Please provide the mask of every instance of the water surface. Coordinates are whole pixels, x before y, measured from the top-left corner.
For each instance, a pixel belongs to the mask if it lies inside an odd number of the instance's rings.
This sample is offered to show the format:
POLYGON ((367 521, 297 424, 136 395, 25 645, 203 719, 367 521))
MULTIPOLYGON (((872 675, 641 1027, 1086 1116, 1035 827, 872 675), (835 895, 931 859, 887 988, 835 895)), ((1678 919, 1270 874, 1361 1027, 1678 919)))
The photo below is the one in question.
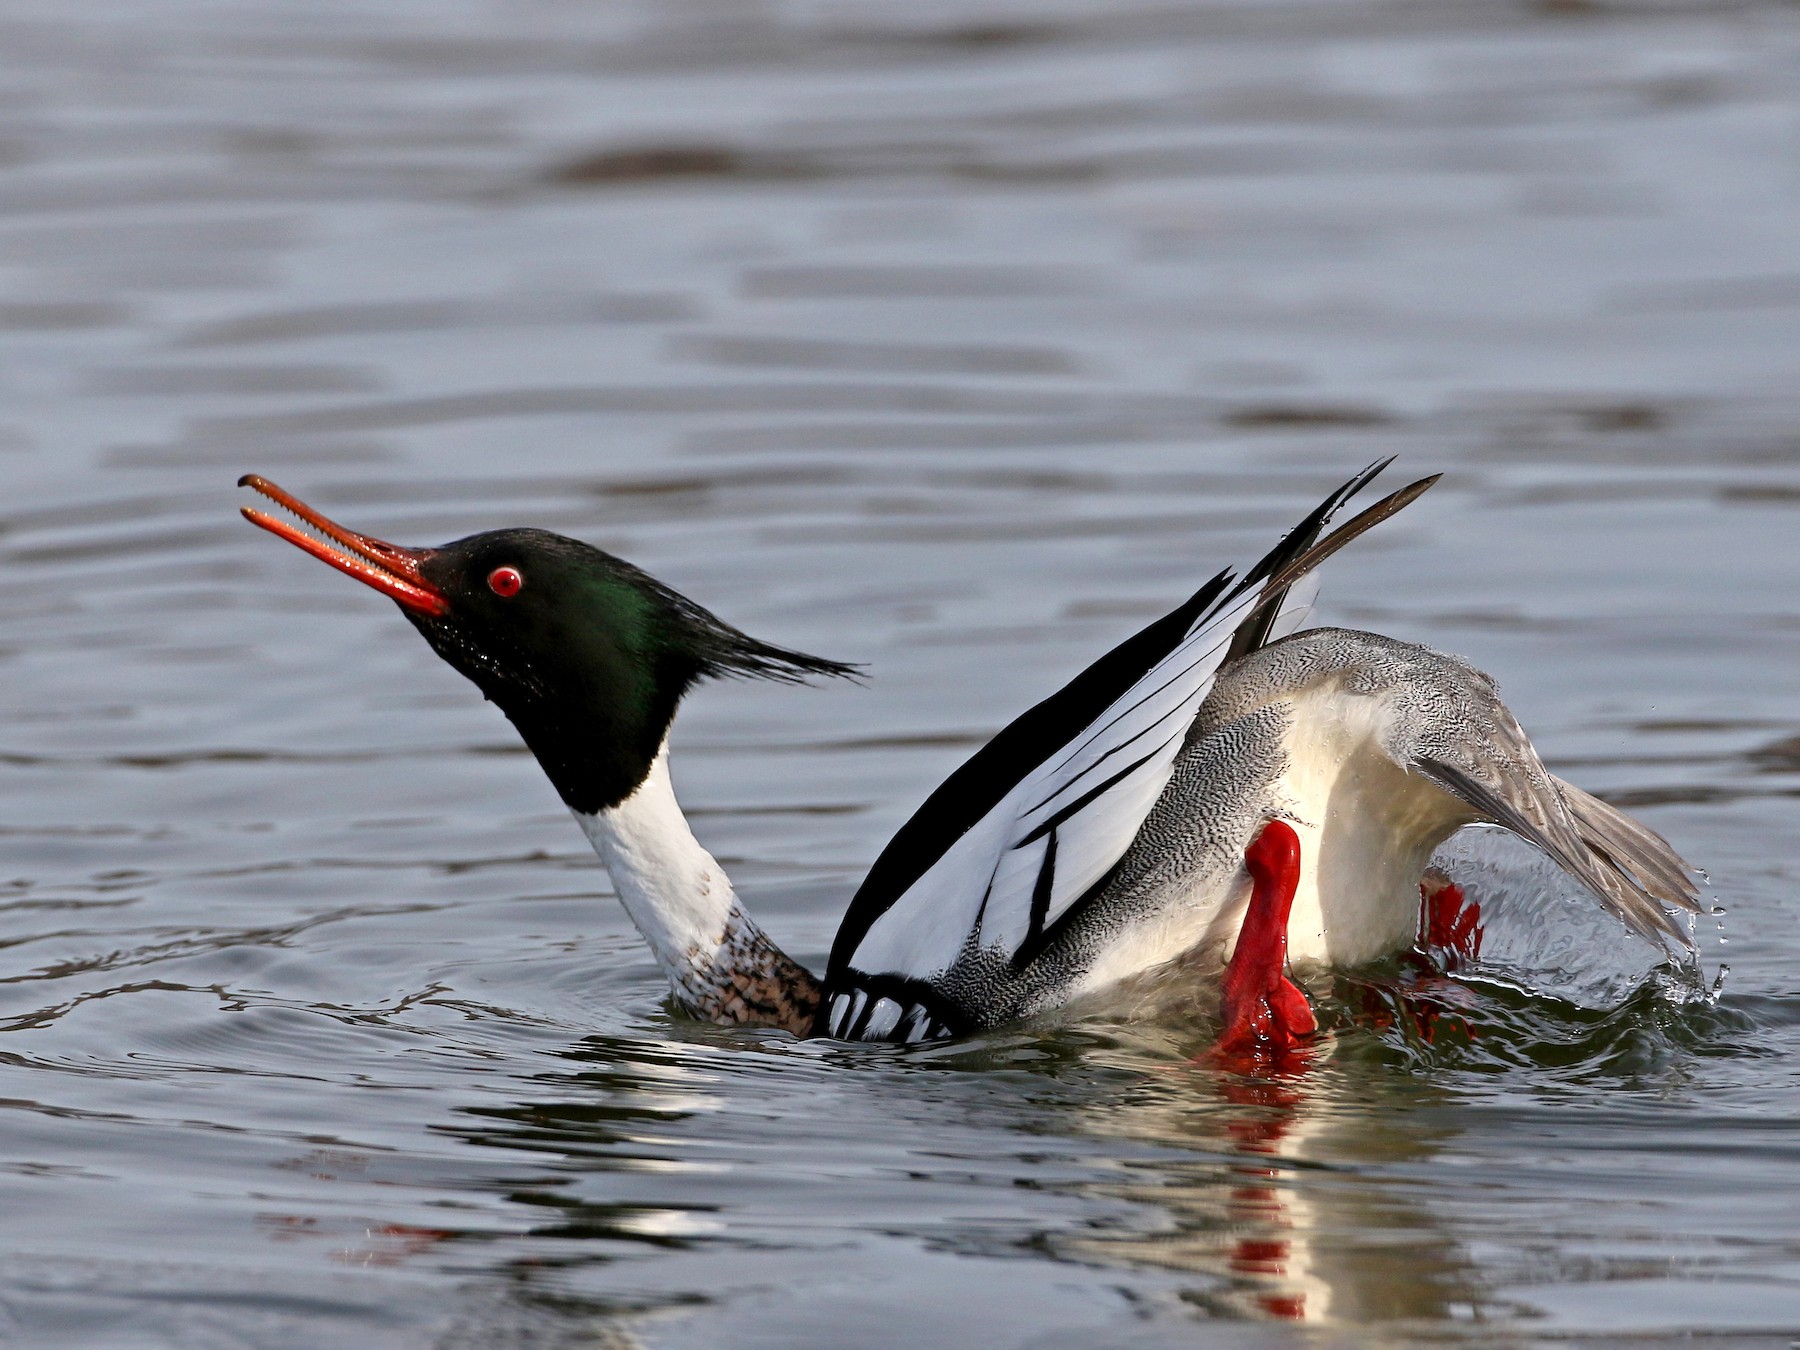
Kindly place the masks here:
MULTIPOLYGON (((1787 4, 1180 3, 316 4, 14 4, 0 19, 0 946, 0 1330, 23 1345, 1097 1346, 1625 1342, 1696 1334, 1781 1346, 1800 1330, 1800 939, 1796 935, 1800 515, 1800 16, 1787 4), (582 839, 507 726, 380 601, 239 522, 234 478, 259 470, 361 528, 412 543, 529 522, 617 550, 759 636, 870 666, 866 687, 703 689, 678 723, 676 776, 699 830, 779 941, 817 968, 860 872, 927 791, 995 728, 1222 566, 1245 559, 1354 468, 1385 454, 1444 483, 1333 564, 1319 617, 1461 652, 1494 674, 1556 771, 1633 809, 1705 868, 1726 916, 1698 934, 1716 1003, 1636 987, 1654 959, 1600 928, 1566 969, 1522 926, 1510 938, 1546 992, 1470 979, 1427 1034, 1376 970, 1327 991, 1339 1030, 1309 1074, 1256 1084, 1191 1063, 1209 1028, 1080 1022, 911 1052, 812 1044, 679 1022, 582 839)), ((1514 892, 1559 914, 1516 854, 1514 892)))

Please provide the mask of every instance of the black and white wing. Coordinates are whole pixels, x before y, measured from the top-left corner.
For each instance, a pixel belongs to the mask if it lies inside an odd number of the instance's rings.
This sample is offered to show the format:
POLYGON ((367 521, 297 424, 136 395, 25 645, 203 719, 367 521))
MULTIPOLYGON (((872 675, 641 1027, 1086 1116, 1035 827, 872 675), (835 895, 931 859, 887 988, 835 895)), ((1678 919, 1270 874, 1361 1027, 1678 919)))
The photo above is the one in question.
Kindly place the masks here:
POLYGON ((881 853, 845 915, 828 964, 816 1033, 850 1039, 915 1041, 968 1031, 982 1024, 980 1009, 964 1006, 945 977, 968 952, 997 953, 1014 973, 1021 972, 1097 895, 1170 780, 1175 757, 1223 662, 1294 630, 1303 622, 1315 590, 1307 573, 1338 547, 1417 497, 1435 478, 1393 494, 1320 542, 1318 535, 1339 507, 1387 466, 1382 460, 1337 489, 1240 580, 1224 571, 1176 609, 1123 642, 1053 695, 1006 727, 937 789, 881 853))

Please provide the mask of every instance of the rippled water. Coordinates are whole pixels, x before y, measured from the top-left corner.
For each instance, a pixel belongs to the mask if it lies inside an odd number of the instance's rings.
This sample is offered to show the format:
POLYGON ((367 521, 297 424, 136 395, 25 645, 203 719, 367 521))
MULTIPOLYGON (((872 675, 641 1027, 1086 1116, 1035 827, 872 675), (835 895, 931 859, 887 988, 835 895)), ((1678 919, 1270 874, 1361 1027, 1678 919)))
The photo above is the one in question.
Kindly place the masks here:
POLYGON ((1800 553, 1800 16, 1790 4, 1086 3, 245 4, 20 2, 0 16, 0 1059, 0 1333, 39 1345, 1124 1346, 1321 1343, 1596 1343, 1687 1332, 1782 1346, 1800 1327, 1800 938, 1795 935, 1800 553), (233 479, 260 470, 357 526, 414 543, 517 522, 572 532, 628 556, 759 636, 870 665, 866 688, 706 688, 677 726, 677 780, 702 832, 778 939, 816 968, 860 871, 928 789, 996 727, 1221 565, 1245 557, 1356 466, 1387 453, 1445 482, 1333 564, 1320 617, 1460 651, 1494 673, 1557 771, 1636 810, 1708 871, 1725 920, 1701 923, 1705 983, 1730 966, 1717 1001, 1639 983, 1653 960, 1601 928, 1584 937, 1530 860, 1472 841, 1471 873, 1526 916, 1494 938, 1493 970, 1403 1001, 1387 968, 1322 989, 1336 1032, 1310 1073, 1259 1085, 1191 1063, 1208 1027, 1074 1023, 907 1053, 727 1032, 676 1021, 584 842, 506 726, 380 601, 239 522, 233 479))

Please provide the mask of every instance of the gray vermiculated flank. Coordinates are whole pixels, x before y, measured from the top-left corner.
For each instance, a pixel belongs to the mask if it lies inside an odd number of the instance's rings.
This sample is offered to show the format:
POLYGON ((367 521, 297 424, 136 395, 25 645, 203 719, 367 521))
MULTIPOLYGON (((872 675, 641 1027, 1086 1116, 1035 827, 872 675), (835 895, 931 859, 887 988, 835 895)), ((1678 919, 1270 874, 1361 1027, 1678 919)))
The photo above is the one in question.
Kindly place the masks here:
POLYGON ((1271 811, 1273 790, 1288 765, 1283 743, 1289 720, 1282 708, 1261 708, 1197 738, 1191 732, 1175 763, 1170 783, 1146 818, 1103 891, 1027 969, 1015 998, 1015 1017, 1053 1006, 1112 942, 1137 923, 1154 921, 1171 905, 1218 898, 1240 870, 1244 850, 1271 811))

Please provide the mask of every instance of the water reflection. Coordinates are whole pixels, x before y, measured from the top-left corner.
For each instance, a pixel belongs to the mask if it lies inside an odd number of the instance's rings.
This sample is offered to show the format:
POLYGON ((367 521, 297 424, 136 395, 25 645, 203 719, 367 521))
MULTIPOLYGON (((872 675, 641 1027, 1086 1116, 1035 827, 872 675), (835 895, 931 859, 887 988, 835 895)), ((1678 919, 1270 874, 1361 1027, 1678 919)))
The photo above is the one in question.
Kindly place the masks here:
POLYGON ((1271 1081, 1239 1077, 1194 1061, 1192 1034, 1093 1024, 1046 1037, 1017 1035, 927 1055, 833 1049, 818 1058, 773 1041, 742 1045, 696 1030, 700 1042, 757 1059, 772 1100, 819 1093, 835 1110, 828 1135, 803 1113, 774 1112, 758 1127, 790 1134, 766 1140, 768 1172, 730 1161, 744 1127, 715 1093, 727 1066, 698 1047, 659 1050, 645 1043, 591 1038, 570 1055, 584 1067, 545 1078, 545 1095, 473 1112, 481 1122, 450 1127, 471 1145, 541 1158, 548 1173, 527 1185, 495 1179, 529 1209, 548 1211, 530 1231, 585 1262, 640 1244, 675 1250, 722 1240, 811 1248, 827 1235, 806 1231, 808 1213, 865 1205, 864 1225, 974 1252, 1038 1249, 1063 1261, 1174 1272, 1180 1299, 1204 1316, 1357 1325, 1465 1316, 1487 1299, 1472 1261, 1429 1212, 1417 1183, 1454 1130, 1443 1123, 1450 1095, 1368 1064, 1338 1064, 1328 1051, 1306 1069, 1271 1081), (1079 1219, 1046 1231, 1011 1199, 1022 1188, 1080 1199, 1079 1219), (862 1175, 862 1160, 903 1140, 911 1182, 900 1186, 862 1175), (934 1212, 935 1196, 952 1183, 995 1198, 990 1214, 961 1201, 955 1215, 934 1212), (818 1075, 850 1075, 854 1086, 826 1091, 818 1075), (992 1130, 1000 1122, 1013 1143, 996 1148, 992 1130), (811 1166, 794 1166, 791 1155, 809 1151, 811 1166))
POLYGON ((1111 1064, 1133 1063, 1156 1074, 1160 1090, 1084 1118, 1082 1127, 1103 1139, 1129 1139, 1196 1154, 1185 1162, 1125 1163, 1125 1183, 1105 1183, 1097 1189, 1162 1211, 1156 1226, 1074 1237, 1061 1246, 1071 1256, 1172 1268, 1210 1277, 1183 1292, 1185 1299, 1215 1315, 1350 1325, 1438 1319, 1478 1306, 1484 1297, 1474 1263, 1418 1199, 1416 1180, 1454 1133, 1433 1110, 1452 1099, 1440 1089, 1399 1080, 1371 1065, 1340 1062, 1328 1043, 1314 1061, 1272 1078, 1249 1078, 1180 1059, 1178 1045, 1139 1034, 1128 1049, 1113 1046, 1101 1054, 1111 1064), (1154 1053, 1160 1062, 1150 1071, 1144 1061, 1154 1053))
POLYGON ((1423 1328, 1518 1315, 1518 1306, 1475 1256, 1481 1237, 1446 1216, 1445 1185, 1496 1185, 1492 1167, 1470 1166, 1461 1138, 1467 1091, 1448 1070, 1487 1072, 1521 1066, 1565 1082, 1686 1084, 1695 1047, 1755 1031, 1741 1014, 1722 1012, 1640 942, 1609 972, 1559 964, 1597 919, 1586 896, 1574 911, 1554 865, 1522 866, 1514 845, 1477 830, 1442 855, 1487 921, 1482 953, 1461 958, 1469 984, 1447 979, 1423 956, 1313 983, 1326 1034, 1316 1047, 1257 1077, 1232 1071, 1207 1051, 1217 1030, 1203 1017, 1125 1024, 1092 1017, 933 1047, 857 1047, 671 1022, 672 1042, 593 1036, 558 1057, 576 1065, 538 1075, 531 1094, 507 1105, 472 1108, 449 1130, 472 1146, 535 1158, 543 1169, 528 1182, 496 1176, 490 1183, 533 1212, 532 1238, 564 1245, 568 1262, 620 1259, 635 1246, 698 1254, 719 1243, 809 1251, 832 1238, 814 1224, 828 1214, 858 1213, 859 1227, 976 1255, 1032 1250, 1063 1262, 1162 1273, 1191 1316, 1337 1327, 1423 1328), (1021 1192, 1076 1202, 1058 1221, 1014 1198, 1021 1192), (1547 985, 1541 993, 1509 981, 1529 975, 1547 985))

